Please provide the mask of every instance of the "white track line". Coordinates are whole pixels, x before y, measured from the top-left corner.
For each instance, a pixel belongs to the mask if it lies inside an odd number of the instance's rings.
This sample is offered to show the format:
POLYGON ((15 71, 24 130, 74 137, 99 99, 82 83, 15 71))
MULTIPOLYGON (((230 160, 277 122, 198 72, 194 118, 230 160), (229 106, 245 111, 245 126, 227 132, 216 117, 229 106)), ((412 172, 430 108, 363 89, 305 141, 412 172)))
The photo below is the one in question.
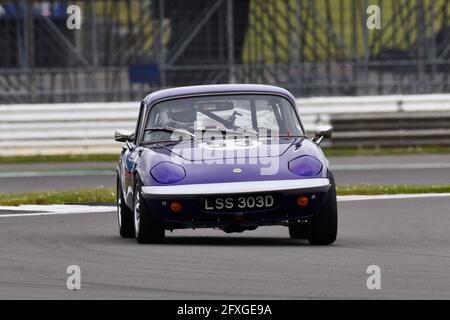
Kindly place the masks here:
POLYGON ((420 198, 441 197, 450 197, 450 193, 423 193, 421 194, 403 194, 381 195, 358 195, 338 196, 337 199, 340 202, 359 201, 376 200, 380 200, 403 199, 420 198))
POLYGON ((439 169, 450 168, 450 163, 406 163, 402 164, 341 164, 331 165, 331 169, 335 171, 349 171, 370 170, 401 170, 424 169, 439 169))
POLYGON ((0 178, 24 178, 47 177, 60 177, 83 176, 110 176, 114 174, 114 170, 71 170, 67 171, 41 171, 43 172, 35 171, 13 172, 0 172, 0 178))
POLYGON ((0 218, 5 217, 32 216, 58 215, 69 214, 91 213, 95 213, 112 212, 116 210, 114 206, 99 206, 77 205, 23 205, 19 206, 0 206, 0 218), (1 214, 2 210, 5 211, 20 211, 20 213, 15 213, 1 214), (31 213, 23 213, 28 211, 31 213))
MULTIPOLYGON (((20 206, 0 206, 0 218, 15 217, 58 215, 70 214, 114 212, 116 210, 114 206, 99 206, 77 205, 22 205, 20 206), (2 211, 17 211, 22 213, 15 213, 1 214, 2 211), (31 213, 23 213, 28 211, 31 213)), ((383 195, 358 195, 338 196, 337 198, 338 202, 351 202, 356 201, 379 200, 387 200, 404 199, 421 198, 444 197, 450 197, 450 193, 426 193, 422 194, 405 194, 383 195)))

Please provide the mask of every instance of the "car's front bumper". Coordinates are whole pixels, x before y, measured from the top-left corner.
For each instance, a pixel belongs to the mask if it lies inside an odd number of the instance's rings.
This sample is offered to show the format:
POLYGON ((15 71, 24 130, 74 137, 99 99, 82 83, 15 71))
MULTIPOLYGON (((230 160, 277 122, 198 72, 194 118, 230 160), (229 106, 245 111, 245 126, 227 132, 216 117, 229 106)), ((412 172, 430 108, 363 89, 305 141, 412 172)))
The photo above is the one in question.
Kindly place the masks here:
POLYGON ((164 186, 142 186, 142 194, 146 201, 149 212, 165 222, 168 228, 209 227, 220 227, 224 225, 230 225, 253 226, 283 224, 293 220, 304 219, 312 216, 321 209, 326 198, 330 187, 330 180, 322 178, 309 179, 263 181, 199 184, 164 186), (201 199, 206 196, 255 195, 270 193, 276 195, 279 200, 276 207, 242 211, 222 212, 207 211, 203 208, 201 199), (182 210, 178 212, 171 212, 169 204, 175 200, 180 201, 182 205, 182 210), (301 195, 307 196, 309 200, 308 205, 301 207, 297 204, 297 198, 301 195))
POLYGON ((301 179, 279 180, 257 181, 236 182, 218 183, 196 184, 161 186, 146 186, 142 187, 142 194, 145 199, 173 199, 178 197, 189 198, 200 196, 215 195, 246 194, 250 193, 283 192, 315 192, 319 191, 323 192, 327 192, 330 186, 330 181, 326 178, 316 178, 312 179, 301 179))

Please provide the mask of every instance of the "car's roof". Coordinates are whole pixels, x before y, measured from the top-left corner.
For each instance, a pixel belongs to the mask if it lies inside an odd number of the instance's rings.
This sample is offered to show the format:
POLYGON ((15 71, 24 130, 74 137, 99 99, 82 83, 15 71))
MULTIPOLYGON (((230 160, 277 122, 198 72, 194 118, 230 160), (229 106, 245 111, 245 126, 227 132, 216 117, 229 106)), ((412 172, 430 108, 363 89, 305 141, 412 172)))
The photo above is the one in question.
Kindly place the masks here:
POLYGON ((180 87, 173 88, 156 91, 148 95, 144 100, 147 106, 151 105, 160 100, 184 96, 211 94, 217 94, 244 93, 275 94, 284 96, 288 98, 294 103, 295 97, 288 91, 282 88, 274 86, 253 84, 219 84, 217 85, 204 85, 180 87))

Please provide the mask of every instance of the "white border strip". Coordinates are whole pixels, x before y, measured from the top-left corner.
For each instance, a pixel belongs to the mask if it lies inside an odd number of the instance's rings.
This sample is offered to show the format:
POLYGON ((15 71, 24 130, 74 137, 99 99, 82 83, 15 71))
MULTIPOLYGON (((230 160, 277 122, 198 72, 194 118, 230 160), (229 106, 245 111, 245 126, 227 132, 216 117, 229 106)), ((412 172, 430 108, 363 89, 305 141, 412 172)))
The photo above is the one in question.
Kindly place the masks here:
POLYGON ((347 164, 335 165, 331 165, 331 169, 338 171, 349 171, 370 170, 389 170, 393 169, 398 170, 424 169, 439 169, 450 168, 450 163, 400 163, 398 164, 353 164, 345 165, 347 164))
POLYGON ((109 170, 73 170, 63 171, 65 170, 57 171, 41 171, 43 172, 35 171, 11 172, 0 172, 0 178, 23 178, 46 177, 71 177, 82 176, 80 177, 89 176, 111 176, 115 173, 114 169, 109 170))
MULTIPOLYGON (((0 206, 0 218, 17 217, 43 216, 52 215, 76 214, 89 213, 112 213, 116 211, 115 206, 99 206, 77 205, 23 205, 21 206, 0 206), (7 211, 17 211, 21 213, 1 214, 2 210, 7 211), (24 213, 27 211, 31 213, 24 213)), ((337 198, 338 202, 348 202, 374 200, 390 200, 403 199, 422 198, 445 197, 450 197, 450 193, 426 193, 424 194, 408 194, 386 195, 361 195, 339 196, 337 198)))
POLYGON ((337 196, 338 202, 349 202, 358 201, 377 200, 381 200, 402 199, 421 198, 444 197, 450 197, 450 193, 423 193, 419 194, 403 194, 381 195, 355 195, 341 196, 337 196))
POLYGON ((0 218, 26 216, 35 216, 56 215, 73 214, 90 213, 94 213, 115 212, 116 209, 115 206, 100 206, 78 205, 23 205, 19 206, 0 206, 0 218), (2 210, 12 212, 16 211, 21 213, 15 213, 1 214, 2 210))
POLYGON ((196 195, 219 194, 230 194, 256 192, 264 192, 290 190, 315 188, 328 187, 330 184, 329 179, 323 178, 315 178, 313 179, 300 179, 284 180, 262 181, 237 182, 219 183, 195 184, 167 186, 146 186, 142 187, 143 195, 169 195, 196 195))

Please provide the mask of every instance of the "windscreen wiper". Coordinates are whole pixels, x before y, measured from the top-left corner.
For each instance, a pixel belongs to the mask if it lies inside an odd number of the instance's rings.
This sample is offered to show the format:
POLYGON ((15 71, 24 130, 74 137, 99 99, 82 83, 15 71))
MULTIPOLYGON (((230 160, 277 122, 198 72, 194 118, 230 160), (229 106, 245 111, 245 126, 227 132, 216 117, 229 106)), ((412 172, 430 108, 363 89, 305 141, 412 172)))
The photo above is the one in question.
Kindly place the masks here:
POLYGON ((216 129, 222 133, 229 134, 227 133, 236 134, 242 134, 249 133, 255 136, 258 136, 258 132, 256 130, 250 129, 243 129, 239 127, 238 127, 234 129, 229 129, 222 127, 220 127, 216 129))

